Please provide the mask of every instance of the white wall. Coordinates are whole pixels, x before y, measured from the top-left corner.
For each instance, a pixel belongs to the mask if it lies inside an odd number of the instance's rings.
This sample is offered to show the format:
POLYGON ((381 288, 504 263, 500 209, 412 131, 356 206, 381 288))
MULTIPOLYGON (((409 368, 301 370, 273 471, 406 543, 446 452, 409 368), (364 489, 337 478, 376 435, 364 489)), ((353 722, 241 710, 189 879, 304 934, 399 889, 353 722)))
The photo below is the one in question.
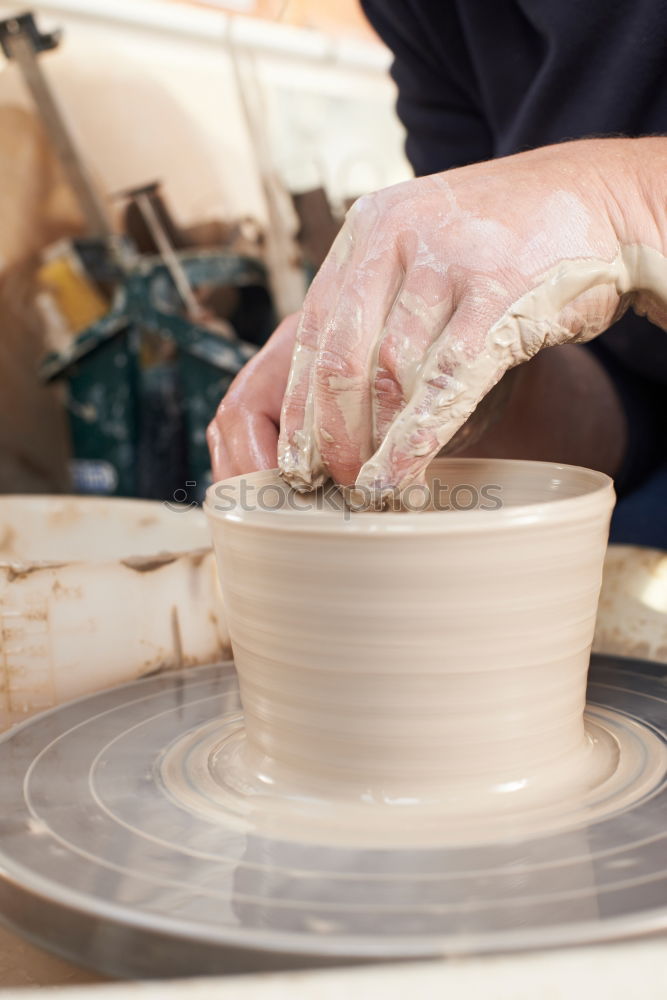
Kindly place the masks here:
MULTIPOLYGON (((59 51, 42 55, 42 65, 63 103, 86 158, 107 193, 157 178, 162 179, 176 215, 184 225, 206 217, 250 214, 265 220, 265 206, 229 54, 230 37, 242 48, 246 70, 249 56, 260 82, 273 164, 287 181, 298 188, 325 181, 334 199, 394 182, 410 175, 402 153, 402 133, 393 111, 394 91, 387 74, 388 54, 379 46, 357 42, 339 43, 316 32, 152 0, 51 0, 32 4, 45 31, 59 25, 65 32, 59 51)), ((14 67, 0 69, 0 103, 30 104, 14 67)), ((1 17, 25 8, 0 0, 1 17)))

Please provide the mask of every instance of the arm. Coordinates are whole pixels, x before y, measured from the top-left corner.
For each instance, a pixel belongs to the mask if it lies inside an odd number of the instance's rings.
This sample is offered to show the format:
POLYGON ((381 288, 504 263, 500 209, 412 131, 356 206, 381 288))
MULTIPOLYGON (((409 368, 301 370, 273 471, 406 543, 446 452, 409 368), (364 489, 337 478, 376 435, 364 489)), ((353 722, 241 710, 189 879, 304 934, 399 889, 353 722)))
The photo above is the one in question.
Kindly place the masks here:
POLYGON ((455 4, 441 0, 439 14, 443 37, 434 40, 421 26, 419 8, 412 0, 362 0, 362 6, 371 24, 394 55, 391 74, 398 88, 397 113, 406 130, 406 154, 417 176, 462 166, 490 158, 494 153, 492 136, 484 116, 471 91, 470 81, 474 76, 455 4))

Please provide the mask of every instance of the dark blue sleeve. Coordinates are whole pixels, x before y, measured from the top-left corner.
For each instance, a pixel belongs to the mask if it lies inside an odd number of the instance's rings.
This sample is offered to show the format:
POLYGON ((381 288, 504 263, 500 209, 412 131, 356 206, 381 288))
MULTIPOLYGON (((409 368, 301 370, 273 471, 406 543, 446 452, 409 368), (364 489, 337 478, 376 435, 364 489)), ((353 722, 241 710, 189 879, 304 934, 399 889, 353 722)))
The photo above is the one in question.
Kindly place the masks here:
POLYGON ((493 154, 492 136, 475 99, 473 73, 454 3, 440 0, 438 4, 438 38, 433 38, 432 22, 426 27, 420 16, 419 5, 407 0, 360 0, 370 22, 395 56, 391 72, 398 88, 397 113, 407 132, 406 154, 417 175, 423 175, 490 158, 493 154))

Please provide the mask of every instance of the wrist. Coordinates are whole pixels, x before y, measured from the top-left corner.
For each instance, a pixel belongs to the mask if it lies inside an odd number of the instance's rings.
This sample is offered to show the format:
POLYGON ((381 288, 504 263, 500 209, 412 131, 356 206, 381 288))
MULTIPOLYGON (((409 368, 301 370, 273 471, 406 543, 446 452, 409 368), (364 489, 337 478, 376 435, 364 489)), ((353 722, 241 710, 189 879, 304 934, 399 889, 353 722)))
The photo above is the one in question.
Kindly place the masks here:
POLYGON ((621 247, 644 246, 667 256, 667 137, 643 137, 592 141, 600 144, 596 159, 599 163, 598 172, 602 182, 606 209, 621 247))
POLYGON ((594 152, 606 211, 619 243, 617 290, 622 293, 632 293, 633 308, 664 328, 667 323, 667 137, 643 137, 634 139, 591 140, 601 147, 594 152))

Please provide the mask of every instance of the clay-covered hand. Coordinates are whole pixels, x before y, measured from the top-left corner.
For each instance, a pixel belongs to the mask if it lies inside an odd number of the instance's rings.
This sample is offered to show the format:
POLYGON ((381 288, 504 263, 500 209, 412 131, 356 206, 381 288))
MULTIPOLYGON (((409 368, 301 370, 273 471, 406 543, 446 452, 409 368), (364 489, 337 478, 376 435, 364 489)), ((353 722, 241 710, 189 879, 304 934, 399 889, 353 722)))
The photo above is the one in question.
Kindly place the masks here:
POLYGON ((366 196, 356 202, 307 296, 297 330, 297 342, 282 412, 278 459, 283 476, 298 489, 311 489, 328 476, 345 485, 355 484, 373 490, 400 489, 422 477, 425 468, 508 368, 529 359, 544 347, 571 341, 587 341, 603 331, 631 304, 665 326, 658 288, 665 281, 664 234, 639 180, 642 140, 610 139, 572 142, 414 180, 366 196))

